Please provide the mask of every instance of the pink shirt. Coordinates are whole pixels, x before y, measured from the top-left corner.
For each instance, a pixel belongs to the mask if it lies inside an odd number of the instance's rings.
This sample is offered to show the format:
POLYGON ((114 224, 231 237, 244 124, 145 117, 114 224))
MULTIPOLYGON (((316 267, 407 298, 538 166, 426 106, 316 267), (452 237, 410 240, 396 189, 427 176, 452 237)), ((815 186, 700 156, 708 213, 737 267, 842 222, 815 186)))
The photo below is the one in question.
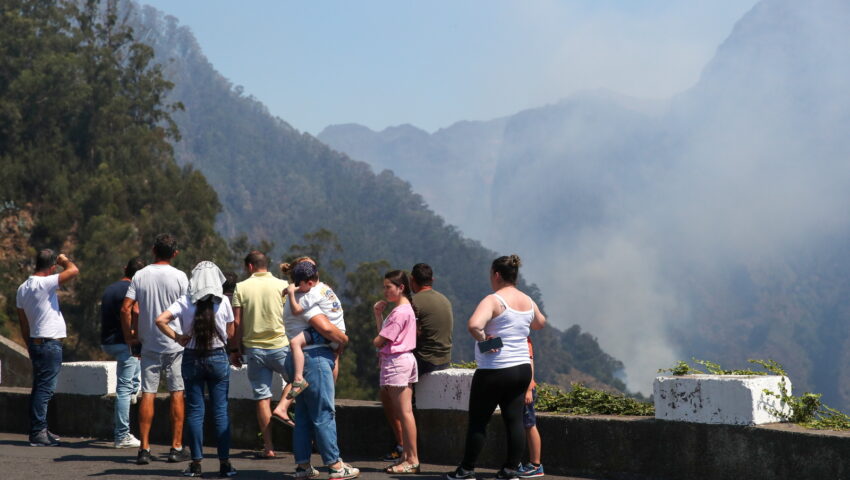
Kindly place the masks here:
POLYGON ((416 346, 416 318, 411 304, 402 304, 394 308, 384 322, 379 335, 389 340, 381 349, 380 353, 384 355, 403 353, 413 351, 416 346))

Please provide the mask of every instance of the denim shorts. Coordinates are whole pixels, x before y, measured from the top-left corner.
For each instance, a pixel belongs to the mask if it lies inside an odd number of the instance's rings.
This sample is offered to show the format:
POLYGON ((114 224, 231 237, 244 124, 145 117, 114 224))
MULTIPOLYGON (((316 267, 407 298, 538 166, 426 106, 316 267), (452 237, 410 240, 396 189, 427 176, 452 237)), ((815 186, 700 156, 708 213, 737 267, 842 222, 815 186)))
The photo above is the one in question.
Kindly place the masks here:
POLYGON ((272 397, 272 393, 271 388, 273 380, 273 373, 279 373, 288 383, 289 377, 286 373, 284 365, 287 355, 288 357, 291 347, 288 346, 275 349, 246 348, 244 353, 247 365, 248 372, 248 377, 252 388, 254 400, 261 400, 272 397))
POLYGON ((534 407, 536 403, 537 397, 537 392, 535 386, 532 390, 532 403, 524 405, 523 414, 523 423, 525 430, 536 426, 536 413, 534 407))
POLYGON ((184 391, 184 386, 182 375, 182 364, 183 350, 178 352, 168 353, 160 353, 149 351, 143 351, 141 358, 141 373, 142 371, 141 389, 143 393, 157 393, 160 381, 160 375, 164 372, 168 392, 184 391))

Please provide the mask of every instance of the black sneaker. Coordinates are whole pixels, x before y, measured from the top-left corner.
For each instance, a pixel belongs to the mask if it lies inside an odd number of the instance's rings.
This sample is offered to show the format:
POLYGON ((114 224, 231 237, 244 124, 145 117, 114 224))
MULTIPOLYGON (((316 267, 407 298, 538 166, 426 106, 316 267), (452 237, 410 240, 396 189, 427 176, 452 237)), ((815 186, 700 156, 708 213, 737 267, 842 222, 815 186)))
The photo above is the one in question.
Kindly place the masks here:
POLYGON ((59 442, 49 435, 47 429, 45 429, 33 435, 32 433, 29 437, 30 446, 58 446, 59 442))
POLYGON ((151 453, 149 449, 141 449, 141 447, 138 451, 136 463, 139 465, 147 465, 152 461, 152 457, 151 453))
POLYGON ((198 462, 191 462, 187 468, 181 474, 186 477, 201 477, 202 473, 201 464, 198 462))
POLYGON ((179 450, 171 447, 168 457, 167 461, 170 463, 176 463, 185 461, 190 460, 191 456, 189 450, 185 445, 179 450))
POLYGON ((515 470, 511 469, 501 468, 497 473, 495 478, 499 480, 519 480, 519 472, 515 470))
POLYGON ((392 450, 381 458, 382 461, 390 462, 394 462, 400 460, 403 453, 403 447, 400 445, 395 445, 392 450))
POLYGON ((219 477, 222 478, 232 477, 237 475, 237 471, 231 464, 228 460, 220 463, 219 477))
POLYGON ((454 480, 476 479, 474 470, 467 470, 460 466, 453 472, 446 474, 446 478, 454 480))

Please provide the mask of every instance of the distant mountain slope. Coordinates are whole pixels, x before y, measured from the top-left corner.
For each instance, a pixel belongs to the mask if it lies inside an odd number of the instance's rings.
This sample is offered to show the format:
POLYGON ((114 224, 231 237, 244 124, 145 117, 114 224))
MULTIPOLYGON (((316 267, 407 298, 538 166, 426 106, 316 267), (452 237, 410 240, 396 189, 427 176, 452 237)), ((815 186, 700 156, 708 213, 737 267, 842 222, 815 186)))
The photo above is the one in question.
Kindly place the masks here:
MULTIPOLYGON (((647 391, 655 369, 692 355, 741 365, 748 358, 771 357, 787 365, 796 389, 823 391, 827 402, 850 408, 850 253, 850 220, 845 207, 850 199, 850 90, 850 58, 845 53, 850 43, 850 4, 839 0, 763 0, 744 16, 721 46, 695 86, 672 99, 665 108, 598 94, 582 94, 551 106, 526 111, 500 120, 502 135, 487 139, 499 146, 492 163, 462 166, 492 171, 487 207, 467 214, 490 226, 471 235, 493 249, 515 244, 520 252, 531 252, 528 274, 539 283, 550 308, 598 335, 604 348, 625 361, 630 387, 647 391)), ((386 132, 369 133, 347 125, 347 137, 330 127, 319 137, 357 159, 376 164, 396 163, 395 171, 406 179, 408 151, 437 140, 435 134, 405 148, 396 141, 393 150, 358 148, 385 143, 386 132)), ((473 134, 448 146, 443 158, 457 158, 459 150, 480 144, 484 136, 473 134)), ((466 202, 463 192, 456 199, 448 189, 443 204, 466 202)), ((423 191, 440 185, 435 175, 423 191)), ((442 159, 423 158, 419 162, 438 164, 442 159)))
MULTIPOLYGON (((350 271, 360 263, 386 259, 393 267, 408 269, 417 262, 426 261, 435 268, 438 288, 454 302, 456 319, 454 359, 465 360, 472 358, 472 345, 464 323, 480 299, 490 291, 487 276, 489 264, 497 254, 466 238, 426 207, 421 197, 412 191, 410 185, 387 170, 375 175, 370 166, 334 151, 310 135, 300 133, 281 119, 272 117, 263 105, 223 78, 204 57, 189 29, 179 26, 176 20, 146 6, 131 14, 138 34, 154 48, 176 86, 171 99, 184 103, 186 111, 174 115, 183 138, 175 147, 179 161, 201 170, 218 193, 224 212, 219 221, 219 230, 228 238, 244 232, 254 241, 268 240, 275 243, 278 257, 288 245, 301 241, 303 234, 325 227, 338 235, 350 271)), ((562 332, 552 329, 535 335, 539 350, 546 353, 548 362, 539 366, 541 379, 561 382, 591 375, 605 388, 625 387, 614 375, 623 365, 600 350, 594 338, 580 331, 562 332)), ((371 328, 372 319, 346 317, 351 328, 371 328)), ((534 288, 529 289, 541 301, 534 288)))

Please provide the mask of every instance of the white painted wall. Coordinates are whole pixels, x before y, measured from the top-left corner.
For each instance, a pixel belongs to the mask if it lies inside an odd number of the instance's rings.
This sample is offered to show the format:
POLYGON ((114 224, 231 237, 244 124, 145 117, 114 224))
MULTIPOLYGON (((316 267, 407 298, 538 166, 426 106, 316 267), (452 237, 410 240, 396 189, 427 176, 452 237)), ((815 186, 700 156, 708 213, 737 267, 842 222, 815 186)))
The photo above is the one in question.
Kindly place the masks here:
POLYGON ((56 393, 71 393, 87 395, 101 395, 114 394, 117 381, 115 361, 100 361, 96 362, 63 362, 57 381, 56 393))
MULTIPOLYGON (((115 361, 102 361, 98 362, 69 362, 63 363, 58 377, 56 393, 71 393, 87 395, 101 395, 114 394, 116 390, 117 376, 117 366, 115 361)), ((253 399, 252 389, 247 374, 247 366, 243 365, 240 369, 231 367, 229 398, 236 398, 253 399)), ((275 373, 272 377, 272 393, 275 400, 279 401, 284 383, 280 375, 275 373)))
POLYGON ((416 409, 427 409, 468 410, 469 397, 472 379, 475 369, 447 369, 419 376, 419 382, 415 387, 416 409))
MULTIPOLYGON (((781 422, 780 418, 770 413, 769 408, 787 411, 787 406, 782 407, 778 399, 764 393, 765 388, 778 394, 781 376, 711 375, 688 375, 684 376, 658 376, 654 382, 654 402, 657 419, 713 424, 750 425, 781 422)), ((786 390, 791 394, 791 382, 786 378, 786 390)))

